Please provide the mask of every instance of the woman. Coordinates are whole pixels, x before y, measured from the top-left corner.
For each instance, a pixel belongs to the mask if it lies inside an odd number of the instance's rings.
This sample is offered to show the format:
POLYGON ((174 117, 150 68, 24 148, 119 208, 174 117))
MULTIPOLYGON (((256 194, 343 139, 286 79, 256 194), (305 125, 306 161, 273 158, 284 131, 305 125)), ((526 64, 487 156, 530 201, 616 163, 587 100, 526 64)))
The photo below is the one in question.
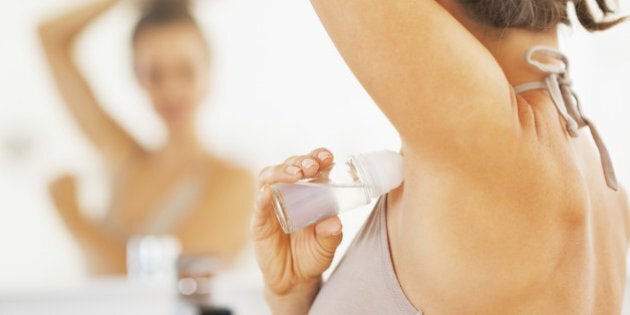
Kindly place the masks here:
POLYGON ((150 98, 154 109, 164 122, 168 130, 168 140, 164 147, 154 153, 143 148, 102 109, 72 57, 72 49, 78 36, 92 21, 120 1, 108 0, 90 3, 44 23, 40 26, 40 34, 53 76, 69 110, 85 134, 100 151, 113 179, 113 194, 109 211, 104 222, 94 222, 82 215, 76 197, 74 178, 66 176, 51 184, 51 193, 62 219, 85 251, 89 270, 96 274, 119 274, 125 272, 125 245, 130 236, 140 234, 168 234, 176 236, 182 244, 182 255, 215 255, 226 264, 237 255, 247 241, 247 218, 250 214, 253 183, 248 172, 206 152, 199 143, 195 130, 196 110, 208 93, 210 52, 201 30, 184 2, 163 0, 149 2, 133 33, 133 57, 135 74, 141 86, 150 98))
MULTIPOLYGON (((267 299, 275 314, 551 314, 620 314, 625 281, 625 260, 629 234, 627 195, 618 187, 607 152, 592 123, 583 116, 571 89, 566 60, 557 50, 557 25, 567 22, 567 0, 472 0, 312 0, 315 10, 350 68, 399 132, 403 143, 405 183, 381 200, 330 279, 322 285, 321 274, 329 266, 341 238, 342 227, 338 218, 331 218, 293 234, 285 236, 273 216, 268 185, 277 182, 292 182, 312 175, 332 162, 332 154, 323 148, 266 169, 260 175, 261 187, 252 225, 257 257, 265 278, 267 299)), ((621 22, 609 19, 612 11, 604 0, 597 0, 598 9, 581 0, 573 0, 580 23, 590 31, 603 30, 621 22), (607 23, 593 18, 603 11, 607 23)))

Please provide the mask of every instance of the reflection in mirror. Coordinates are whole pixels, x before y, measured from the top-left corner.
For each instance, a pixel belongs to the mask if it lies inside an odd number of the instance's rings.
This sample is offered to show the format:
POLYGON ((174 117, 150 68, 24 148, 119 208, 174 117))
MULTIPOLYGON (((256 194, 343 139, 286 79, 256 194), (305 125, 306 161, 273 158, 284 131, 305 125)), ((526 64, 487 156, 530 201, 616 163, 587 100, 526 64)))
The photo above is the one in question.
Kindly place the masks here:
POLYGON ((99 34, 84 32, 93 22, 120 1, 108 0, 82 4, 41 23, 39 33, 50 70, 68 111, 85 136, 97 149, 106 166, 111 183, 111 195, 105 215, 99 221, 86 215, 78 196, 79 183, 71 173, 59 176, 49 184, 49 191, 59 216, 80 247, 89 274, 101 276, 121 276, 127 274, 131 280, 150 282, 174 281, 177 274, 183 275, 178 282, 181 295, 190 298, 184 300, 206 310, 214 307, 206 282, 216 272, 231 266, 247 242, 247 226, 252 205, 253 181, 249 171, 206 150, 200 142, 196 125, 198 108, 209 94, 212 59, 210 47, 187 2, 172 0, 153 0, 142 3, 141 13, 132 33, 131 47, 135 77, 167 131, 167 139, 160 149, 146 149, 104 109, 72 53, 80 34, 93 37, 99 34))

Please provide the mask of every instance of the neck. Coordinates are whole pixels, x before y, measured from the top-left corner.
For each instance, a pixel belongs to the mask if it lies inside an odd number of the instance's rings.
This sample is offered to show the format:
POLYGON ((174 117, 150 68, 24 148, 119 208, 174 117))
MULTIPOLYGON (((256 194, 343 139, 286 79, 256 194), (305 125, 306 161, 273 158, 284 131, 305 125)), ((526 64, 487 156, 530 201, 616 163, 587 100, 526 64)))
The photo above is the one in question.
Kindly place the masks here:
MULTIPOLYGON (((557 26, 545 31, 532 31, 516 28, 510 28, 502 30, 485 26, 470 19, 462 6, 455 1, 449 0, 437 0, 446 9, 480 42, 489 50, 503 70, 508 82, 513 86, 534 81, 540 81, 544 79, 545 75, 534 69, 526 62, 524 57, 525 53, 529 48, 539 45, 558 48, 557 26)), ((542 59, 539 61, 548 62, 554 61, 542 59)))
POLYGON ((163 149, 164 152, 170 152, 174 154, 181 155, 193 155, 201 152, 202 150, 201 146, 198 140, 195 130, 194 125, 190 124, 192 125, 178 128, 169 128, 169 132, 168 139, 167 143, 163 149))
MULTIPOLYGON (((490 32, 486 31, 482 35, 477 37, 482 43, 491 53, 502 69, 510 85, 514 86, 525 83, 535 81, 543 81, 546 75, 528 64, 525 59, 525 52, 533 46, 546 46, 558 49, 558 42, 557 29, 553 29, 542 32, 536 32, 519 29, 508 29, 501 37, 497 36, 496 32, 490 32)), ((557 61, 538 56, 535 58, 546 63, 552 63, 557 61)))

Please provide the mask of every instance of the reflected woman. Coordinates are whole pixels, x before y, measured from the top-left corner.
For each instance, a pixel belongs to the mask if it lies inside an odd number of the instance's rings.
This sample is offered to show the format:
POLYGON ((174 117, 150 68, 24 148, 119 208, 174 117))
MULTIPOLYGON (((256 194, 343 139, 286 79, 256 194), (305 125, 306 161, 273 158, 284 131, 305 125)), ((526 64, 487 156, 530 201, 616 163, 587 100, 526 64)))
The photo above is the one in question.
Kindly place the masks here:
POLYGON ((84 133, 100 152, 113 179, 113 193, 110 207, 103 222, 95 222, 82 215, 77 201, 75 183, 73 177, 65 176, 50 184, 51 194, 61 217, 84 251, 89 271, 94 274, 121 274, 125 272, 125 248, 127 239, 132 235, 167 234, 176 236, 182 244, 183 255, 215 255, 225 264, 234 259, 247 241, 247 226, 252 200, 253 180, 248 172, 205 151, 197 139, 195 122, 197 109, 208 94, 209 72, 211 57, 209 47, 186 2, 171 0, 157 0, 148 2, 133 32, 132 48, 135 74, 142 88, 148 95, 155 111, 162 119, 168 130, 168 140, 162 148, 154 152, 143 148, 102 108, 73 58, 73 48, 79 34, 96 18, 120 1, 106 0, 89 3, 41 24, 40 35, 50 68, 66 106, 84 133))

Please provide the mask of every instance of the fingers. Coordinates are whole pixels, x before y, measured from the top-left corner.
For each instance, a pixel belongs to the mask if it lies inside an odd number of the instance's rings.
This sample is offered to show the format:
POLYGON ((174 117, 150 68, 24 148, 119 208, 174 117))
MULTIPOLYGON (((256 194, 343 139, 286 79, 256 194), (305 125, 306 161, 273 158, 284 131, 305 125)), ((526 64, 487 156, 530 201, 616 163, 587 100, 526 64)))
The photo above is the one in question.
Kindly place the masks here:
POLYGON ((76 182, 74 177, 70 175, 65 175, 56 179, 49 184, 49 192, 56 209, 65 223, 70 226, 75 226, 82 220, 80 212, 80 208, 76 192, 76 182))
POLYGON ((271 166, 264 168, 259 175, 258 179, 258 183, 260 187, 272 184, 278 182, 282 182, 291 183, 303 178, 302 169, 294 165, 280 164, 279 165, 271 166))
POLYGON ((264 168, 259 175, 258 181, 260 186, 269 185, 278 182, 286 182, 290 183, 305 178, 314 176, 322 169, 329 167, 333 162, 333 155, 329 150, 322 148, 311 151, 308 155, 293 156, 288 158, 284 163, 264 168))
POLYGON ((342 224, 338 216, 333 216, 319 222, 315 226, 315 232, 318 237, 326 237, 337 236, 342 233, 342 224))
POLYGON ((75 191, 76 186, 75 179, 72 175, 65 174, 53 180, 49 185, 50 190, 61 191, 75 191))
POLYGON ((317 223, 315 226, 315 235, 319 247, 319 251, 324 255, 332 257, 334 254, 342 239, 342 224, 338 216, 333 216, 317 223))
POLYGON ((76 185, 74 177, 69 175, 64 175, 52 181, 49 185, 49 193, 53 198, 55 202, 62 206, 66 207, 74 205, 76 200, 76 185))
POLYGON ((276 220, 271 203, 271 194, 270 189, 266 186, 279 182, 292 183, 304 178, 311 177, 317 174, 320 169, 329 167, 333 162, 333 155, 328 149, 320 148, 313 151, 306 155, 293 156, 286 159, 284 163, 264 168, 260 173, 258 179, 258 183, 261 188, 258 193, 250 228, 255 239, 262 239, 270 236, 274 233, 283 233, 279 222, 276 220))
POLYGON ((312 177, 318 172, 320 168, 318 160, 317 160, 307 155, 292 157, 286 160, 285 163, 288 167, 295 167, 299 169, 304 178, 312 177))
POLYGON ((313 158, 317 160, 319 162, 320 168, 324 168, 329 166, 332 165, 334 158, 333 154, 328 149, 324 148, 318 148, 320 149, 313 150, 309 155, 313 158))
POLYGON ((259 240, 267 238, 274 234, 284 234, 279 223, 275 217, 271 203, 271 191, 267 186, 263 186, 258 192, 256 200, 250 228, 254 240, 259 240))

